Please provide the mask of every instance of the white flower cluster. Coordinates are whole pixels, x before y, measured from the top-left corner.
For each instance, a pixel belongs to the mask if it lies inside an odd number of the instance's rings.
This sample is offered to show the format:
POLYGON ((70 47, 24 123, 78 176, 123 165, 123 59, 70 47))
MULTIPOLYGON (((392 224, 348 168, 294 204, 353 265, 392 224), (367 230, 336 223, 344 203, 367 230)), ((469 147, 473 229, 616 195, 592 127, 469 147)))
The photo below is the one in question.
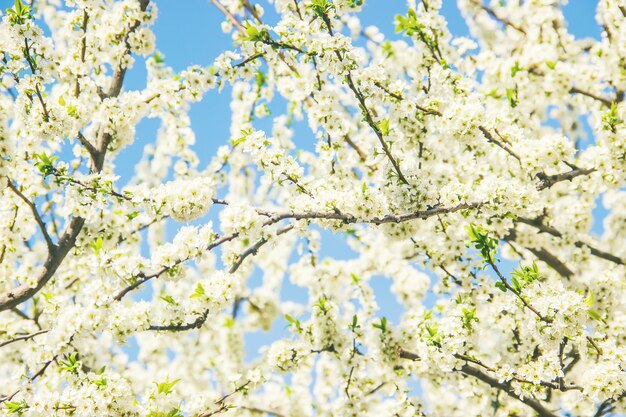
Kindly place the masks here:
POLYGON ((182 68, 157 51, 153 0, 94 0, 38 1, 12 0, 0 22, 0 415, 14 416, 169 416, 255 415, 414 416, 608 415, 626 413, 626 282, 626 103, 626 6, 615 0, 598 0, 596 18, 602 31, 601 39, 579 39, 569 32, 561 1, 457 1, 471 34, 460 38, 449 31, 440 0, 410 0, 397 11, 395 37, 361 21, 362 0, 212 0, 235 44, 208 65, 182 68), (220 145, 210 159, 192 128, 190 109, 212 89, 229 91, 231 115, 228 138, 210 137, 220 145), (120 156, 136 149, 138 126, 144 118, 157 119, 158 131, 145 144, 131 177, 120 156), (129 71, 146 62, 146 86, 132 91, 125 82, 129 71))

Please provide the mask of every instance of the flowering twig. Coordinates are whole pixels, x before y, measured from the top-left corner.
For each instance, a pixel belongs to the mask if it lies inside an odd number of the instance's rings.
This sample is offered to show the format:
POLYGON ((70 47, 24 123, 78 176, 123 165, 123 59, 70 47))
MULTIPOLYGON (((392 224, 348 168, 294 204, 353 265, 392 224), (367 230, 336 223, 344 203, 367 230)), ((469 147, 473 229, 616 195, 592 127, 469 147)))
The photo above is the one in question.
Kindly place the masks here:
POLYGON ((42 334, 49 332, 49 330, 45 329, 29 334, 15 337, 11 339, 4 342, 0 343, 0 347, 1 347, 20 341, 28 340, 42 334))
POLYGON ((47 230, 46 226, 41 217, 34 203, 24 195, 12 181, 11 179, 7 178, 7 182, 8 186, 20 199, 24 201, 31 211, 35 220, 36 221, 43 236, 46 242, 49 254, 55 251, 56 247, 51 238, 47 230))
MULTIPOLYGON (((540 417, 558 417, 557 415, 549 411, 540 401, 528 396, 523 396, 519 394, 507 383, 500 382, 495 378, 477 368, 467 364, 465 364, 460 368, 455 370, 464 374, 475 378, 490 385, 491 387, 502 391, 511 397, 516 399, 527 405, 537 412, 540 417)), ((409 359, 407 360, 415 361, 420 359, 418 355, 400 348, 398 356, 402 359, 409 359)))
POLYGON ((185 331, 194 329, 198 329, 204 324, 207 319, 209 312, 208 308, 192 322, 183 324, 175 325, 150 325, 147 330, 158 331, 185 331))

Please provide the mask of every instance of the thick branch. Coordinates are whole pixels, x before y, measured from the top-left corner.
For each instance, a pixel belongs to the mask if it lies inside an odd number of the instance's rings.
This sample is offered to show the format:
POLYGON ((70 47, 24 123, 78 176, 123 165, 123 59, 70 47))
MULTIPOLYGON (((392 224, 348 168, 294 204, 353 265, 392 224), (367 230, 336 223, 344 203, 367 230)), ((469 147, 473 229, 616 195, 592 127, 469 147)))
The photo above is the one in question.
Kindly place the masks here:
MULTIPOLYGON (((544 248, 540 248, 538 249, 525 246, 524 248, 531 252, 535 257, 545 263, 566 279, 569 279, 575 274, 569 267, 550 252, 544 248)), ((503 239, 507 241, 512 248, 517 252, 520 257, 523 255, 511 244, 516 238, 516 232, 513 228, 503 239)))
POLYGON ((54 250, 49 253, 47 258, 42 267, 42 272, 34 289, 28 285, 24 284, 4 294, 0 295, 0 311, 4 311, 17 306, 30 298, 43 288, 43 287, 53 276, 67 254, 74 247, 76 239, 84 224, 85 220, 79 217, 76 217, 71 220, 69 225, 54 250))
MULTIPOLYGON (((112 135, 104 129, 100 129, 97 142, 96 148, 98 151, 94 164, 97 172, 101 171, 103 167, 108 145, 112 139, 112 135)), ((106 97, 116 97, 120 94, 127 69, 124 65, 120 64, 115 70, 107 94, 106 92, 106 97)), ((128 32, 126 33, 124 41, 126 45, 125 55, 130 54, 131 50, 128 40, 129 36, 140 26, 141 22, 137 19, 131 26, 128 32)), ((140 9, 143 13, 149 4, 149 0, 137 0, 140 5, 140 9)))
MULTIPOLYGON (((42 271, 34 289, 27 285, 22 285, 4 294, 0 295, 0 312, 14 307, 29 299, 42 289, 45 284, 53 277, 56 271, 69 252, 74 246, 78 235, 82 229, 86 219, 79 217, 74 217, 69 223, 54 251, 50 251, 47 258, 42 267, 42 271)), ((107 150, 108 142, 112 137, 101 128, 99 134, 99 138, 96 157, 94 161, 94 170, 96 173, 101 171, 103 167, 107 150)), ((115 70, 108 94, 109 97, 117 96, 120 93, 126 71, 126 68, 120 66, 115 70)), ((135 21, 126 36, 126 42, 127 48, 126 53, 130 53, 130 48, 128 44, 128 35, 140 25, 140 21, 135 21)), ((137 0, 142 11, 146 10, 150 0, 137 0)))

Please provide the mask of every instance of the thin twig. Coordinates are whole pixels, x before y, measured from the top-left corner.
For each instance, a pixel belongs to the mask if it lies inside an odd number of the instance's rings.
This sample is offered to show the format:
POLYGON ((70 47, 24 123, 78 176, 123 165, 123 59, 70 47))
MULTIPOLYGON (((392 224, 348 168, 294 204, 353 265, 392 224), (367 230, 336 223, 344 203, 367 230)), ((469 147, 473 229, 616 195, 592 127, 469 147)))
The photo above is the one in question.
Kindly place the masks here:
POLYGON ((150 325, 147 330, 156 331, 176 331, 174 332, 185 331, 195 329, 199 329, 203 325, 207 319, 209 312, 208 308, 199 316, 192 322, 183 324, 175 325, 150 325))
POLYGON ((571 87, 569 91, 572 94, 579 94, 593 99, 602 103, 605 107, 610 108, 612 104, 612 101, 606 98, 587 91, 582 90, 577 87, 571 87))
POLYGON ((40 330, 40 331, 33 333, 21 336, 15 337, 11 339, 4 342, 0 343, 0 347, 1 347, 20 341, 28 340, 42 334, 49 332, 49 330, 40 330))
POLYGON ((21 199, 25 202, 31 211, 35 219, 46 242, 49 253, 55 252, 56 247, 51 238, 47 230, 46 226, 39 213, 34 203, 24 195, 12 181, 12 180, 7 177, 7 183, 9 188, 21 199))
POLYGON ((227 9, 217 0, 210 0, 210 2, 216 6, 227 18, 240 32, 244 34, 246 33, 245 29, 235 16, 227 9))
MULTIPOLYGON (((81 27, 83 32, 83 35, 81 40, 81 44, 80 57, 81 63, 85 63, 86 48, 87 44, 86 41, 87 27, 89 19, 89 15, 85 9, 83 12, 83 19, 81 27)), ((74 96, 77 97, 80 95, 80 79, 82 78, 80 75, 76 77, 74 92, 74 96)))

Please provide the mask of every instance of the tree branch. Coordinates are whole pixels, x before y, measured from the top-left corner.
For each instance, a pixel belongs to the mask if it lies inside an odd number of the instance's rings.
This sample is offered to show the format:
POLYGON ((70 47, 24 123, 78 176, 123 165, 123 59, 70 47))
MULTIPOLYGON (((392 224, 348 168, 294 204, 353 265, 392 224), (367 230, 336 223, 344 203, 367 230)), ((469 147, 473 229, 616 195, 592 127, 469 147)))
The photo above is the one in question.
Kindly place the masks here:
POLYGON ((587 169, 583 169, 575 168, 570 171, 563 173, 547 176, 541 172, 537 176, 541 181, 537 188, 540 191, 550 187, 555 184, 559 182, 566 181, 570 181, 574 178, 579 176, 588 175, 596 171, 596 168, 587 169))
POLYGON ((507 19, 500 16, 492 9, 484 4, 478 0, 471 0, 471 2, 479 7, 493 18, 503 24, 512 28, 521 33, 526 35, 526 31, 521 27, 507 19))
POLYGON ((580 89, 576 87, 571 87, 569 91, 571 95, 572 94, 579 94, 593 99, 602 103, 605 107, 610 108, 612 104, 612 101, 608 99, 592 93, 580 89))
POLYGON ((156 331, 176 331, 174 332, 185 331, 195 329, 199 329, 203 325, 207 319, 209 312, 208 308, 201 314, 203 315, 198 316, 196 320, 192 322, 178 325, 150 325, 147 330, 156 331))
MULTIPOLYGON (((419 211, 398 215, 389 215, 367 219, 358 218, 352 215, 346 214, 339 212, 318 212, 314 211, 306 212, 274 212, 261 209, 256 210, 258 214, 269 217, 263 224, 263 228, 287 219, 302 220, 324 219, 333 220, 339 220, 348 224, 353 223, 373 224, 378 225, 388 223, 397 223, 417 219, 426 219, 430 217, 442 214, 453 213, 461 210, 470 209, 477 209, 483 206, 485 203, 463 203, 456 206, 447 208, 443 207, 437 207, 419 211)), ((192 258, 184 258, 176 261, 171 265, 150 274, 146 274, 141 272, 134 277, 135 281, 130 285, 120 291, 113 299, 119 301, 127 294, 149 280, 159 277, 173 268, 191 259, 192 258)), ((233 233, 217 238, 203 250, 209 251, 229 241, 236 239, 240 234, 238 231, 233 233)), ((228 204, 219 200, 214 200, 214 203, 228 204)), ((254 244, 247 256, 251 255, 254 250, 254 244)), ((255 245, 261 246, 264 242, 258 241, 255 245)))
MULTIPOLYGON (((80 57, 81 63, 85 63, 86 48, 87 44, 86 43, 86 39, 87 27, 89 19, 89 15, 85 9, 83 12, 83 18, 81 28, 82 26, 83 34, 81 41, 80 57)), ((75 97, 78 97, 80 93, 80 80, 81 76, 77 76, 75 83, 74 94, 75 97)))
POLYGON ((493 137, 493 135, 484 127, 479 125, 479 129, 488 141, 496 145, 507 152, 508 154, 512 156, 516 159, 521 162, 521 158, 513 151, 507 146, 502 143, 493 137))
MULTIPOLYGON (((621 258, 613 254, 601 250, 587 243, 578 240, 573 243, 577 248, 585 247, 589 249, 591 254, 602 259, 612 262, 619 265, 625 265, 625 261, 621 258)), ((547 233, 555 237, 562 238, 563 236, 561 232, 554 228, 546 225, 542 223, 541 218, 532 219, 523 217, 518 217, 516 221, 536 228, 541 232, 547 233)))
POLYGON ((40 331, 33 333, 21 336, 15 337, 11 339, 4 342, 0 343, 0 347, 1 347, 20 341, 28 340, 42 334, 49 332, 49 330, 40 330, 40 331))
MULTIPOLYGON (((44 364, 36 373, 27 379, 27 384, 32 384, 39 376, 43 375, 52 362, 53 362, 57 359, 58 355, 55 355, 53 358, 46 362, 44 364)), ((18 387, 18 389, 0 399, 0 404, 4 402, 9 401, 23 389, 18 387)))
MULTIPOLYGON (((75 244, 77 238, 86 220, 80 217, 74 217, 70 222, 60 239, 54 251, 49 252, 48 256, 42 267, 42 271, 34 289, 27 285, 22 285, 4 294, 0 295, 0 312, 16 306, 29 299, 43 288, 43 287, 54 275, 56 271, 75 244)), ((94 163, 93 172, 99 173, 103 169, 108 143, 111 137, 109 133, 105 133, 104 129, 100 127, 97 154, 94 163)), ((126 71, 126 69, 120 66, 115 70, 108 94, 108 97, 116 96, 120 93, 126 71)), ((136 21, 131 27, 125 38, 127 48, 125 53, 130 53, 130 48, 128 44, 128 35, 140 25, 140 21, 136 21)), ((150 0, 137 0, 142 11, 146 10, 150 0)))
POLYGON ((235 16, 227 9, 217 0, 210 0, 210 2, 216 6, 226 17, 238 30, 240 32, 244 34, 246 33, 245 29, 235 16))
MULTIPOLYGON (((247 257, 256 255, 258 251, 264 244, 268 242, 268 239, 264 238, 260 238, 255 244, 251 246, 238 256, 235 262, 229 270, 230 274, 234 273, 242 264, 247 257)), ((290 225, 277 231, 277 235, 281 235, 293 229, 293 225, 290 225)))
POLYGON ((7 177, 7 182, 8 186, 20 199, 24 201, 31 211, 46 242, 47 247, 49 253, 53 252, 56 248, 46 228, 45 224, 42 219, 34 203, 29 200, 13 183, 11 179, 7 177))
POLYGON ((42 272, 34 289, 28 285, 24 284, 4 294, 0 295, 0 312, 10 309, 29 299, 43 288, 43 287, 53 276, 65 257, 74 246, 77 237, 80 232, 85 221, 83 218, 75 217, 71 221, 58 243, 54 251, 50 252, 42 267, 42 272))
MULTIPOLYGON (((490 385, 491 387, 502 391, 511 397, 516 399, 527 405, 537 412, 542 417, 558 417, 558 415, 551 412, 539 401, 533 398, 526 396, 520 396, 511 388, 510 383, 502 383, 479 369, 470 365, 466 364, 460 368, 454 370, 475 378, 490 385)), ((415 361, 420 359, 417 354, 401 349, 398 352, 400 358, 415 361)))
POLYGON ((550 252, 543 248, 536 249, 530 247, 526 247, 534 256, 545 263, 566 279, 570 279, 575 273, 566 266, 566 265, 550 252))
MULTIPOLYGON (((375 133, 382 147, 384 152, 388 158, 400 180, 405 184, 408 185, 408 181, 402 172, 398 163, 391 153, 389 146, 385 140, 382 133, 373 120, 371 113, 365 102, 365 99, 361 92, 355 86, 350 73, 346 77, 347 82, 350 89, 355 95, 361 106, 367 123, 375 133)), ((337 51, 340 60, 341 58, 337 51)))

